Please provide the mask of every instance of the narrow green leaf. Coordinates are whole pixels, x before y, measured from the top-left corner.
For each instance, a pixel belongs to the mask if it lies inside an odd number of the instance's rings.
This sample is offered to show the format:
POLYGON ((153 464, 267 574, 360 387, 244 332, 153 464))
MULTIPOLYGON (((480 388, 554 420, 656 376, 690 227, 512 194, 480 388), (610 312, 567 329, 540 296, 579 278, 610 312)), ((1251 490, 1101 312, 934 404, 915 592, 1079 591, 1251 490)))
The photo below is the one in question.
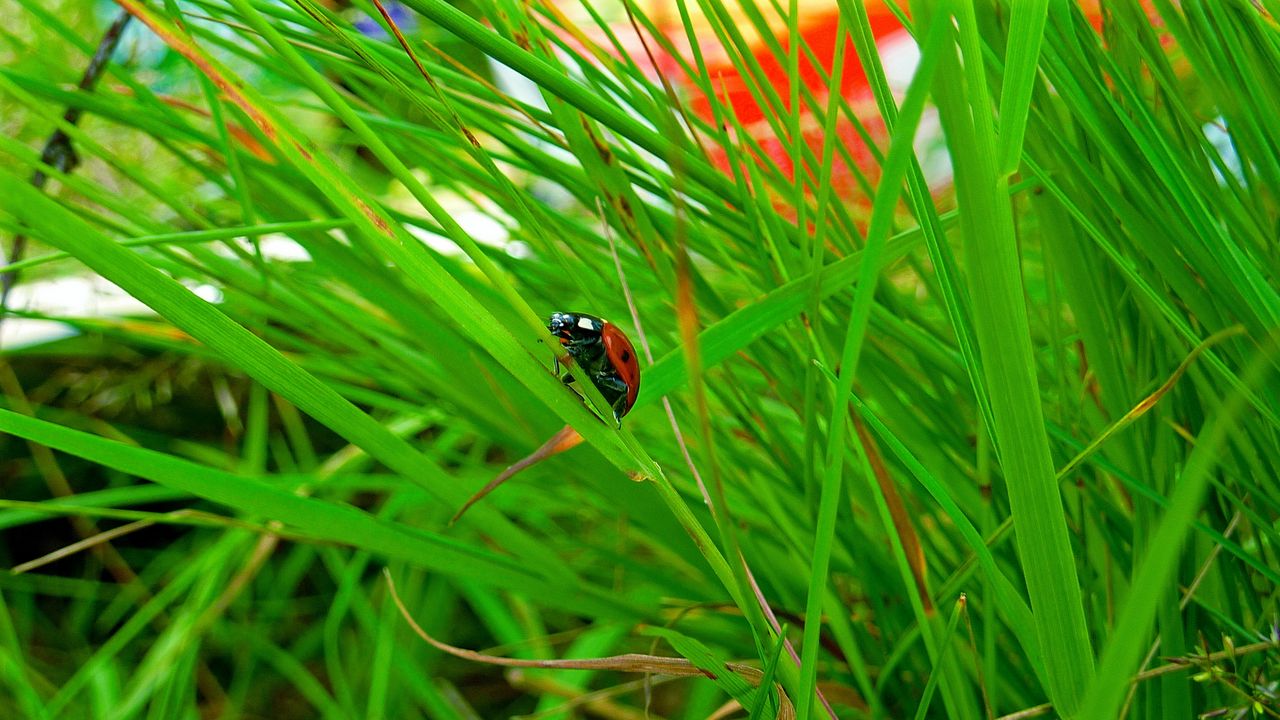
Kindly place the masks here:
POLYGON ((1012 4, 999 110, 999 151, 998 172, 1007 177, 1016 172, 1020 163, 1030 104, 1048 12, 1049 0, 1021 0, 1012 4))

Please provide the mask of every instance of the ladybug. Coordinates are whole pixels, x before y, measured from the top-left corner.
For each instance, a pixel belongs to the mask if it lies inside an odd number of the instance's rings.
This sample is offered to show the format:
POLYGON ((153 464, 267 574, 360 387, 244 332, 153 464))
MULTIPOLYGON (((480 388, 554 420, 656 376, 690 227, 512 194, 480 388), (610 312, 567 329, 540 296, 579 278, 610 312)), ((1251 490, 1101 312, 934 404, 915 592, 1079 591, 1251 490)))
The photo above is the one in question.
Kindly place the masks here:
MULTIPOLYGON (((583 313, 567 312, 555 312, 549 318, 548 329, 562 344, 574 362, 595 386, 610 405, 618 422, 634 405, 640 385, 640 368, 633 345, 619 327, 599 317, 583 313)), ((568 384, 574 381, 573 375, 565 375, 563 381, 568 384)), ((558 375, 560 371, 558 359, 554 370, 558 375)))

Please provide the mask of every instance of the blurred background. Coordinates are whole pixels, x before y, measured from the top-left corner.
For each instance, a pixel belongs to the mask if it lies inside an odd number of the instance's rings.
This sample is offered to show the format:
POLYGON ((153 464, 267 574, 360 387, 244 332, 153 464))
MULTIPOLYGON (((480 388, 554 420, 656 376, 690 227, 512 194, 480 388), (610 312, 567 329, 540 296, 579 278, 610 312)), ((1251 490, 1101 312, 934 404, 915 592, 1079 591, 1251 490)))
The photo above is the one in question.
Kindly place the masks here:
POLYGON ((1276 3, 789 0, 674 2, 204 0, 17 0, 0 8, 0 226, 6 293, 0 336, 0 717, 129 718, 1270 717, 1280 715, 1276 622, 1280 385, 1275 378, 1280 165, 1276 3), (618 428, 554 378, 546 317, 559 309, 602 315, 625 331, 641 354, 641 396, 618 428), (586 442, 518 474, 453 525, 448 520, 472 493, 568 423, 586 442), (427 644, 398 611, 384 568, 423 632, 484 659, 427 644), (648 668, 625 652, 679 659, 682 670, 648 668), (492 656, 553 663, 541 668, 502 667, 492 656), (555 669, 560 659, 604 658, 587 669, 555 669))

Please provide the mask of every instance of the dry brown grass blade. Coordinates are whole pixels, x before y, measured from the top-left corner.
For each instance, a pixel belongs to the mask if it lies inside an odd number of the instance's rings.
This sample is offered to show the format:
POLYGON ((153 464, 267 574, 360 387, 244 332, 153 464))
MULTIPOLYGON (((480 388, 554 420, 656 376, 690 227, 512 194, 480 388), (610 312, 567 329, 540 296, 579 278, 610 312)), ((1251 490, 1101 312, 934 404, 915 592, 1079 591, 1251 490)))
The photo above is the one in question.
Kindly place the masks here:
MULTIPOLYGON (((389 571, 383 570, 394 601, 403 617, 418 636, 438 650, 462 659, 485 664, 508 667, 555 669, 602 670, 648 673, 679 676, 705 676, 708 674, 686 659, 634 653, 594 658, 550 660, 534 660, 494 656, 450 645, 436 639, 424 631, 415 621, 399 596, 389 571)), ((758 683, 762 675, 760 670, 744 665, 731 663, 726 666, 749 681, 754 680, 758 683)))
POLYGON ((1189 353, 1170 376, 1155 390, 1138 403, 1123 416, 1113 423, 1061 469, 1057 475, 1059 480, 1063 479, 1086 459, 1099 447, 1118 432, 1146 414, 1173 388, 1195 360, 1204 352, 1217 343, 1232 337, 1245 334, 1246 330, 1243 326, 1235 325, 1215 333, 1204 340, 1189 353))
POLYGON ((889 508, 895 531, 900 539, 915 581, 916 589, 926 613, 932 615, 934 608, 927 586, 927 564, 923 548, 901 497, 885 464, 873 437, 867 430, 861 418, 856 411, 851 408, 852 421, 865 451, 877 482, 889 508))
POLYGON ((106 531, 102 531, 39 557, 15 566, 9 571, 13 575, 18 575, 30 571, 85 550, 98 546, 120 537, 154 525, 156 521, 148 519, 137 521, 115 528, 106 531))
MULTIPOLYGON (((253 134, 240 125, 228 120, 225 126, 231 138, 259 160, 265 163, 274 163, 275 159, 257 139, 253 134)), ((155 99, 167 106, 182 110, 208 120, 212 115, 209 111, 193 103, 171 95, 157 94, 155 99)), ((118 84, 112 88, 115 93, 132 98, 135 94, 132 88, 118 84)), ((221 162, 225 164, 226 160, 221 150, 206 146, 204 151, 211 155, 221 158, 221 162)))
MULTIPOLYGON (((494 656, 450 645, 432 637, 416 622, 401 599, 389 570, 384 568, 383 573, 393 600, 402 616, 419 637, 436 649, 458 658, 474 662, 505 667, 553 669, 598 670, 645 673, 681 677, 703 676, 711 677, 709 672, 698 667, 686 659, 636 653, 632 653, 594 658, 547 660, 522 659, 494 656)), ((754 686, 759 686, 764 674, 760 669, 740 663, 725 663, 725 668, 738 675, 754 686)), ((781 700, 777 720, 795 720, 795 710, 781 686, 776 686, 781 700)))
POLYGON ((572 426, 566 425, 532 453, 509 466, 473 495, 466 502, 454 515, 448 523, 452 525, 472 506, 513 476, 527 468, 552 456, 571 449, 583 441, 582 437, 572 426))

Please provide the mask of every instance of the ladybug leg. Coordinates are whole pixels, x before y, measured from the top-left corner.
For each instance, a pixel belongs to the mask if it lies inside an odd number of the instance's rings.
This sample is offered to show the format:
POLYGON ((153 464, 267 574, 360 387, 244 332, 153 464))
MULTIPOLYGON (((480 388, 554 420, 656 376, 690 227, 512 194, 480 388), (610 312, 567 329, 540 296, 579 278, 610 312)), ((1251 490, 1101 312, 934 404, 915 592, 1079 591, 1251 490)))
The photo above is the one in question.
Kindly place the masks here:
POLYGON ((611 391, 621 393, 625 396, 627 390, 627 386, 617 374, 610 371, 601 371, 595 375, 595 383, 598 387, 607 388, 611 391))
POLYGON ((553 375, 562 380, 563 383, 567 385, 573 383, 574 381, 572 374, 566 373, 562 375, 562 372, 570 366, 567 364, 562 364, 558 358, 553 357, 553 375))
POLYGON ((617 426, 620 427, 621 418, 625 411, 625 406, 628 388, 626 384, 615 373, 606 371, 595 374, 595 383, 607 400, 610 395, 616 396, 611 402, 611 406, 617 426))

